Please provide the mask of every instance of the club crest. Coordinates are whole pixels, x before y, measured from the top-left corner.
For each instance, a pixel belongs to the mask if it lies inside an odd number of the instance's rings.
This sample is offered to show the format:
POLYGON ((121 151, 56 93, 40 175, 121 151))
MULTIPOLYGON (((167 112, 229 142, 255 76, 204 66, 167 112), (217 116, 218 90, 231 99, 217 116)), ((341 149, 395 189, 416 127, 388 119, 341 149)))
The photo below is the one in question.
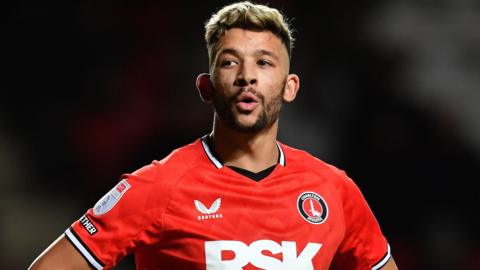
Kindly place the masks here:
POLYGON ((304 192, 298 197, 297 202, 297 207, 299 212, 303 219, 310 223, 315 224, 320 224, 324 223, 328 216, 328 208, 326 203, 324 199, 319 195, 313 192, 304 192))

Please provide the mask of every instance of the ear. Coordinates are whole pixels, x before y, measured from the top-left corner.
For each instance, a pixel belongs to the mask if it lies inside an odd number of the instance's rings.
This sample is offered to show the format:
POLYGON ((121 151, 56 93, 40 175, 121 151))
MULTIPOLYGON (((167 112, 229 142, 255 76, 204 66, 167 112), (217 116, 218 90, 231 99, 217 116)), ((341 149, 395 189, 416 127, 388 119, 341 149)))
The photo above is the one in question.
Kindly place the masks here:
POLYGON ((209 104, 212 103, 213 88, 212 83, 210 80, 210 74, 205 73, 201 73, 203 74, 198 75, 196 81, 196 86, 202 101, 209 104))
POLYGON ((300 81, 299 77, 295 74, 289 74, 287 77, 283 96, 283 100, 286 102, 292 102, 295 98, 298 92, 300 85, 300 81))

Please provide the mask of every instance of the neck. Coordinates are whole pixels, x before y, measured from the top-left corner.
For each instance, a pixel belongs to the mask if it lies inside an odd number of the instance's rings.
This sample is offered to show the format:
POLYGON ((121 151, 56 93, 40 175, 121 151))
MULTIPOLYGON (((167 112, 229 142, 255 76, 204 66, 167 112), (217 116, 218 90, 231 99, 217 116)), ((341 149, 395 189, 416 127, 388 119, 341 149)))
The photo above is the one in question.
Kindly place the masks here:
POLYGON ((266 127, 259 132, 251 133, 244 133, 233 130, 225 125, 219 119, 215 118, 211 136, 215 153, 226 166, 233 166, 254 172, 258 172, 274 165, 278 162, 278 156, 279 154, 276 141, 278 126, 278 120, 271 125, 266 127))

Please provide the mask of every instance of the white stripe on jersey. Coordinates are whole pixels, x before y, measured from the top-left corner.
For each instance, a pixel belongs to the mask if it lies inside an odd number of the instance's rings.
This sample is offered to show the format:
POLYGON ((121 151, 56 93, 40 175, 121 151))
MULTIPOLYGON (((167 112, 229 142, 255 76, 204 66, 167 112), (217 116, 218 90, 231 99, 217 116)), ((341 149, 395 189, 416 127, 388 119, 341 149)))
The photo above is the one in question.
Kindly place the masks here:
POLYGON ((387 243, 387 253, 383 259, 371 268, 373 269, 371 270, 377 270, 381 268, 387 263, 391 256, 391 252, 390 247, 387 243))
POLYGON ((65 234, 69 239, 78 249, 83 255, 90 263, 92 265, 97 269, 100 270, 104 269, 103 268, 99 262, 98 262, 75 236, 70 230, 72 229, 68 228, 65 232, 65 234))
POLYGON ((207 142, 206 142, 208 134, 201 139, 201 140, 203 147, 209 158, 214 164, 218 169, 222 168, 223 166, 221 162, 217 159, 214 156, 211 151, 207 142))
POLYGON ((285 156, 281 147, 279 143, 277 141, 276 143, 280 154, 279 157, 279 162, 281 166, 285 167, 285 156))

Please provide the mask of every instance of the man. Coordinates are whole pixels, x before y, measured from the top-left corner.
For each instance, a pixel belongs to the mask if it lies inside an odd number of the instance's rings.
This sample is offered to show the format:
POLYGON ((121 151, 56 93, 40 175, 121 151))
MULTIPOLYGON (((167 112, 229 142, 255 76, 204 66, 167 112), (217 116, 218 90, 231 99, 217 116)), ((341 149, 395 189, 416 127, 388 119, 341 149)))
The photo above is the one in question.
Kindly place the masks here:
POLYGON ((200 74, 196 83, 202 100, 215 106, 213 130, 210 134, 131 174, 124 175, 121 181, 35 260, 30 269, 95 269, 112 268, 125 254, 134 253, 138 269, 274 269, 397 269, 390 253, 390 248, 360 191, 344 172, 305 153, 277 142, 278 119, 282 103, 294 101, 299 87, 299 77, 288 72, 293 39, 288 24, 278 10, 246 2, 225 6, 209 20, 205 27, 211 74, 200 74))

